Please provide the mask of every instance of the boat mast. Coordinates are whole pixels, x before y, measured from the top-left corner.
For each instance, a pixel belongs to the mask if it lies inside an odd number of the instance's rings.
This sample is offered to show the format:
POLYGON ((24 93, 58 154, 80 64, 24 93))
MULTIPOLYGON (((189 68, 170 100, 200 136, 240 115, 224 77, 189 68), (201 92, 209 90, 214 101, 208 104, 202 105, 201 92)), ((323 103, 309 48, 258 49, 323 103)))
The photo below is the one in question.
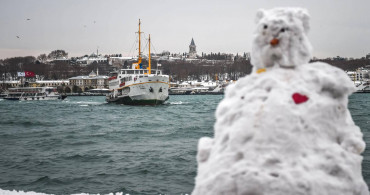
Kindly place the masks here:
POLYGON ((139 29, 138 33, 139 39, 139 52, 138 63, 137 61, 138 67, 137 65, 136 69, 140 69, 140 64, 142 63, 141 48, 141 32, 142 34, 141 29, 141 22, 139 18, 139 29))
POLYGON ((150 53, 151 44, 150 33, 149 36, 149 56, 148 65, 149 63, 148 70, 149 70, 148 73, 150 76, 151 72, 151 51, 150 53))

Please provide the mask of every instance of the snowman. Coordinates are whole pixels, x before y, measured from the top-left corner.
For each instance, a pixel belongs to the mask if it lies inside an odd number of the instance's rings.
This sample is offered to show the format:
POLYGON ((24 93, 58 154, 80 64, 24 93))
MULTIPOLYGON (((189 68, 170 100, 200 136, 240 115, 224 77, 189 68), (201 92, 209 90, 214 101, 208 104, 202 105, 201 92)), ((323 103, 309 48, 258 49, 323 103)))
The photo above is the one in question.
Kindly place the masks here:
POLYGON ((254 67, 252 73, 240 79, 234 84, 227 87, 224 98, 217 107, 216 114, 216 122, 214 126, 214 138, 204 137, 199 140, 197 157, 198 169, 193 194, 198 195, 212 194, 287 195, 307 194, 311 195, 324 194, 358 194, 365 195, 369 194, 368 188, 363 179, 361 169, 362 156, 365 146, 360 128, 354 124, 350 113, 347 107, 348 97, 355 89, 353 84, 345 72, 328 64, 319 62, 313 63, 308 63, 311 57, 311 46, 306 35, 309 29, 309 15, 305 9, 297 8, 277 8, 270 10, 259 10, 256 17, 257 27, 253 41, 251 61, 254 67))

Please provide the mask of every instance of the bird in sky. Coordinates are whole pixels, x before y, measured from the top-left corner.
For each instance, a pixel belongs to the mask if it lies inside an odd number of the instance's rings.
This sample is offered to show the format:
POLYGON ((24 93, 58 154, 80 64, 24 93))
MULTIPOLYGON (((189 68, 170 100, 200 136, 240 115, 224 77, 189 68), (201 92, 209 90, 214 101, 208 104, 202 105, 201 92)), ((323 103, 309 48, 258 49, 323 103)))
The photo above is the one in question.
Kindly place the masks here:
POLYGON ((32 19, 27 18, 27 22, 28 21, 32 19))
POLYGON ((94 25, 96 22, 97 21, 94 21, 94 25))
POLYGON ((17 36, 15 36, 19 39, 21 37, 17 36))

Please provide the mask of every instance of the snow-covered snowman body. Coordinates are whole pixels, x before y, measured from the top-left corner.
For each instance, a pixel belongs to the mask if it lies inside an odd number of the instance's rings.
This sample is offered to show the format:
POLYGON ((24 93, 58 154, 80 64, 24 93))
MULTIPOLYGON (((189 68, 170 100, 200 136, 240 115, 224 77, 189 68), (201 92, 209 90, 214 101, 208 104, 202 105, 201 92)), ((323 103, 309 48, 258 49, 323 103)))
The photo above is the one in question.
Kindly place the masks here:
POLYGON ((219 105, 216 112, 216 123, 214 127, 214 138, 205 137, 200 139, 197 153, 198 170, 193 195, 220 194, 287 195, 308 194, 312 195, 325 194, 358 194, 365 195, 369 194, 367 186, 363 179, 361 169, 362 158, 360 154, 364 151, 365 146, 360 129, 355 125, 347 108, 348 100, 348 95, 355 91, 354 85, 344 71, 324 63, 315 63, 307 64, 310 54, 310 46, 305 35, 305 29, 308 29, 308 14, 303 9, 275 9, 258 13, 257 17, 259 22, 256 38, 253 45, 252 62, 255 67, 253 73, 241 79, 227 88, 224 98, 219 105), (277 45, 271 48, 272 33, 280 30, 287 27, 292 34, 277 36, 279 40, 277 45), (264 33, 264 24, 277 29, 264 33), (283 24, 275 25, 276 18, 285 18, 283 24), (293 27, 300 29, 292 31, 293 27), (265 68, 264 72, 258 71, 265 68))
POLYGON ((309 16, 306 10, 293 8, 276 8, 278 9, 266 10, 268 11, 260 10, 258 11, 256 20, 257 24, 257 28, 254 35, 252 50, 253 54, 251 60, 254 67, 258 69, 271 67, 275 65, 288 68, 292 68, 299 65, 307 63, 311 57, 311 46, 306 35, 309 29, 309 16))

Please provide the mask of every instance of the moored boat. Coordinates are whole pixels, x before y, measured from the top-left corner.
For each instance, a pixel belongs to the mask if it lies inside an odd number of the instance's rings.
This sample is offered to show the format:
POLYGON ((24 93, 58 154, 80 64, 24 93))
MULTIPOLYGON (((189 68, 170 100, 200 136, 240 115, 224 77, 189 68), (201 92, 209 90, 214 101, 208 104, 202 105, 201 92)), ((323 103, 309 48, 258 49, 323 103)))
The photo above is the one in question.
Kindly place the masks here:
POLYGON ((66 98, 68 96, 60 94, 59 94, 56 89, 57 88, 49 87, 21 87, 17 88, 10 88, 8 89, 8 93, 6 97, 5 96, 4 99, 9 100, 30 101, 35 100, 58 100, 58 99, 62 100, 66 98))
POLYGON ((353 84, 355 84, 356 89, 355 93, 370 93, 370 83, 367 81, 357 81, 353 84))

